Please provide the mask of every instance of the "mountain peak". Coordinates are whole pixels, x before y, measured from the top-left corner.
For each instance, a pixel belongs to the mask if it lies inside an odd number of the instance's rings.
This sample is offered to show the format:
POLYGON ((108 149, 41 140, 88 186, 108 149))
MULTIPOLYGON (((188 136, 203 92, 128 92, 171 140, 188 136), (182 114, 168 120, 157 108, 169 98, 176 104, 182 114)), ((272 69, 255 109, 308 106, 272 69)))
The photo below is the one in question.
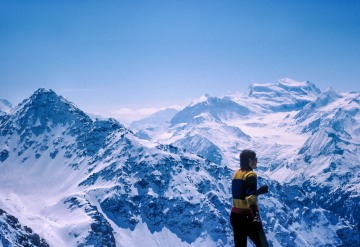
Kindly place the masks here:
POLYGON ((250 114, 250 110, 246 107, 237 103, 228 97, 224 97, 220 98, 216 97, 211 97, 207 94, 198 99, 178 113, 171 119, 171 124, 173 125, 181 123, 198 123, 206 120, 217 121, 228 118, 230 116, 234 116, 236 115, 241 116, 245 116, 250 114))
POLYGON ((21 105, 32 103, 30 104, 39 104, 42 106, 47 106, 47 107, 60 103, 60 102, 69 106, 69 107, 73 107, 76 108, 74 105, 63 97, 59 95, 52 90, 50 89, 40 88, 34 92, 30 97, 22 102, 21 105))
POLYGON ((33 93, 35 94, 50 93, 56 93, 54 91, 50 89, 40 88, 33 93))
POLYGON ((284 78, 279 80, 275 83, 254 83, 250 85, 249 90, 249 97, 261 97, 259 98, 267 97, 265 98, 276 96, 288 94, 288 95, 301 96, 310 96, 313 98, 319 95, 321 92, 314 84, 308 81, 299 82, 289 78, 284 78), (274 95, 275 92, 279 95, 274 95))
POLYGON ((193 101, 191 101, 193 102, 189 105, 192 106, 196 105, 200 103, 209 102, 209 99, 211 99, 211 96, 208 94, 206 94, 200 97, 201 98, 196 99, 193 101))
POLYGON ((335 101, 340 98, 342 98, 342 95, 337 92, 331 87, 330 87, 326 90, 320 95, 315 103, 319 106, 323 106, 335 101))
POLYGON ((308 81, 300 82, 288 78, 284 78, 279 80, 275 83, 254 83, 250 85, 248 92, 249 97, 264 103, 269 108, 274 111, 286 111, 297 110, 316 99, 322 92, 312 83, 308 81))
POLYGON ((26 99, 15 108, 13 117, 18 119, 22 124, 27 123, 35 124, 38 119, 42 125, 47 126, 47 123, 50 122, 54 125, 61 123, 62 124, 71 124, 77 119, 76 121, 85 122, 91 122, 91 118, 73 104, 61 96, 57 95, 53 90, 49 89, 40 88, 33 93, 30 97, 26 99))
POLYGON ((47 101, 53 102, 54 100, 57 101, 59 100, 65 103, 69 103, 68 101, 61 96, 57 95, 53 90, 50 89, 40 88, 34 92, 30 98, 30 100, 34 102, 39 101, 43 102, 43 103, 47 101))
POLYGON ((173 108, 167 108, 162 110, 161 110, 147 117, 137 121, 132 122, 130 126, 133 129, 138 130, 160 126, 171 120, 171 119, 175 114, 179 112, 177 109, 173 108))
POLYGON ((290 78, 284 78, 280 79, 276 82, 279 84, 285 85, 293 87, 307 87, 311 85, 312 85, 312 83, 308 81, 304 81, 300 82, 290 78))
POLYGON ((340 94, 331 87, 329 87, 322 93, 324 94, 331 95, 338 98, 340 95, 340 94))
POLYGON ((305 81, 299 82, 289 78, 285 78, 278 81, 279 84, 282 88, 298 95, 305 95, 314 98, 320 94, 321 94, 321 91, 314 84, 309 81, 305 81))

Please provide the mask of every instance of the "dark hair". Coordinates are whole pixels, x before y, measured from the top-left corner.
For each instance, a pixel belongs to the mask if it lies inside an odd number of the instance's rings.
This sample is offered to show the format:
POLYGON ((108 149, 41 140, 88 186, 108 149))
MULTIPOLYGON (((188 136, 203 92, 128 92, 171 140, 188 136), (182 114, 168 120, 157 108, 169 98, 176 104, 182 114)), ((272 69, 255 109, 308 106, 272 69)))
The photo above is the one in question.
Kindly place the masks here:
POLYGON ((251 169, 249 166, 249 160, 251 159, 255 159, 256 157, 256 153, 254 151, 250 150, 243 150, 240 155, 240 166, 241 168, 246 170, 251 169))

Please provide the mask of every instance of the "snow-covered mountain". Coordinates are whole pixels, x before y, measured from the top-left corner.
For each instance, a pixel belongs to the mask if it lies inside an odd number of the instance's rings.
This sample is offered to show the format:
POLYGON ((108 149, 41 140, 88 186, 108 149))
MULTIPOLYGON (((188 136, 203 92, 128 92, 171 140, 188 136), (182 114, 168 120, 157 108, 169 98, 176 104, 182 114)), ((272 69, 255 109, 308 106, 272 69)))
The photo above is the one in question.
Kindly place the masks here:
POLYGON ((312 195, 313 200, 321 207, 328 209, 344 218, 360 230, 360 185, 360 130, 360 109, 359 92, 345 93, 336 92, 330 88, 324 92, 314 101, 308 104, 294 116, 294 123, 299 132, 304 133, 310 133, 309 137, 303 144, 292 162, 288 162, 283 165, 276 168, 274 174, 279 181, 288 182, 302 186, 308 193, 312 195))
POLYGON ((252 98, 258 100, 251 102, 257 104, 271 112, 281 111, 287 112, 293 110, 299 110, 305 105, 310 102, 320 94, 320 90, 312 83, 307 81, 303 82, 298 82, 288 78, 284 78, 275 83, 264 83, 266 84, 253 83, 250 87, 248 91, 248 96, 252 98))
POLYGON ((129 128, 132 129, 135 133, 135 135, 142 139, 151 140, 151 138, 148 134, 148 132, 153 132, 156 128, 158 131, 162 131, 161 128, 162 126, 166 126, 168 123, 178 111, 177 109, 171 108, 167 108, 163 110, 161 110, 141 120, 132 122, 129 128))
POLYGON ((359 92, 345 93, 336 92, 332 89, 322 92, 311 82, 299 82, 289 79, 282 79, 275 83, 253 84, 249 87, 248 93, 232 95, 220 98, 203 96, 174 116, 166 130, 146 132, 156 142, 170 144, 203 156, 212 161, 234 170, 238 168, 238 156, 241 149, 250 148, 256 150, 260 158, 259 174, 268 183, 274 187, 270 197, 263 201, 265 228, 272 244, 278 246, 358 246, 360 242, 359 194, 360 162, 359 147, 360 141, 359 92))
POLYGON ((246 116, 251 112, 248 108, 236 103, 230 99, 226 97, 222 98, 213 97, 206 95, 194 102, 189 106, 175 115, 171 120, 171 124, 174 125, 184 123, 197 123, 202 122, 208 120, 220 121, 222 119, 232 118, 235 116, 246 116))
MULTIPOLYGON (((1 121, 0 128, 0 185, 0 208, 16 218, 20 225, 26 226, 51 246, 140 246, 145 240, 148 246, 194 246, 229 245, 231 240, 231 231, 227 226, 230 203, 228 187, 231 172, 228 168, 208 161, 194 154, 186 153, 170 145, 159 145, 139 139, 130 131, 114 120, 93 120, 74 105, 50 90, 40 89, 16 107, 13 112, 1 121)), ((7 247, 8 241, 15 246, 20 240, 15 237, 28 238, 17 227, 12 238, 7 238, 9 226, 1 224, 0 233, 2 244, 7 247)))
POLYGON ((46 246, 141 246, 145 243, 149 246, 233 246, 232 233, 229 218, 231 203, 230 185, 233 173, 239 166, 239 152, 246 148, 255 149, 259 158, 259 184, 266 183, 270 188, 270 194, 259 196, 260 210, 265 230, 271 246, 360 246, 359 205, 360 195, 359 152, 360 136, 359 92, 343 93, 329 89, 322 93, 311 82, 299 82, 289 79, 282 79, 275 83, 252 84, 246 94, 236 94, 223 97, 204 95, 182 110, 168 115, 160 113, 135 125, 134 133, 113 119, 102 120, 91 118, 74 105, 51 90, 40 89, 0 119, 0 239, 3 246, 17 246, 19 239, 25 239, 29 246, 39 246, 33 241, 41 241, 46 246), (15 228, 9 218, 17 222, 15 228))
POLYGON ((150 116, 140 120, 132 122, 130 126, 131 129, 140 130, 149 128, 153 128, 166 123, 172 119, 174 115, 178 112, 178 110, 173 108, 167 108, 163 110, 161 110, 151 115, 150 116))

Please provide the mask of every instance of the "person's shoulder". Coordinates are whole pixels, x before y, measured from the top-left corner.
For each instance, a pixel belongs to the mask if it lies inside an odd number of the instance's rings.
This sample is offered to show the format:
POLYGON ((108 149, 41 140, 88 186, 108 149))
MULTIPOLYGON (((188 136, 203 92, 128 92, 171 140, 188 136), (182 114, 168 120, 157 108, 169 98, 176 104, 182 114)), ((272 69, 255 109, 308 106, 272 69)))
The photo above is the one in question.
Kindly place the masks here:
POLYGON ((233 177, 235 179, 244 179, 246 175, 247 171, 245 171, 241 169, 240 169, 236 171, 233 177))
POLYGON ((253 171, 247 171, 245 175, 245 178, 257 178, 257 174, 253 171))
POLYGON ((240 169, 236 171, 233 177, 233 179, 239 179, 246 180, 248 178, 257 178, 257 176, 255 172, 251 170, 242 170, 240 169))
POLYGON ((233 179, 237 179, 242 177, 243 175, 243 171, 240 169, 236 171, 233 176, 233 179))

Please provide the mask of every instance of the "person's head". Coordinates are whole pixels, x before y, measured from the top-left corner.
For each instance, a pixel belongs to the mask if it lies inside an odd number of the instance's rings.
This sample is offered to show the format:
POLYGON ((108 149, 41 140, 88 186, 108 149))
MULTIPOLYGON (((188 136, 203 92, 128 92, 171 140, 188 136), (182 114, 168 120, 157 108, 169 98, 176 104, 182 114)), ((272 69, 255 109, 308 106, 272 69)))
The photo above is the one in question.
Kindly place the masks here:
POLYGON ((250 150, 243 150, 240 155, 240 165, 241 169, 246 170, 251 170, 257 168, 257 159, 256 154, 254 151, 250 150))

